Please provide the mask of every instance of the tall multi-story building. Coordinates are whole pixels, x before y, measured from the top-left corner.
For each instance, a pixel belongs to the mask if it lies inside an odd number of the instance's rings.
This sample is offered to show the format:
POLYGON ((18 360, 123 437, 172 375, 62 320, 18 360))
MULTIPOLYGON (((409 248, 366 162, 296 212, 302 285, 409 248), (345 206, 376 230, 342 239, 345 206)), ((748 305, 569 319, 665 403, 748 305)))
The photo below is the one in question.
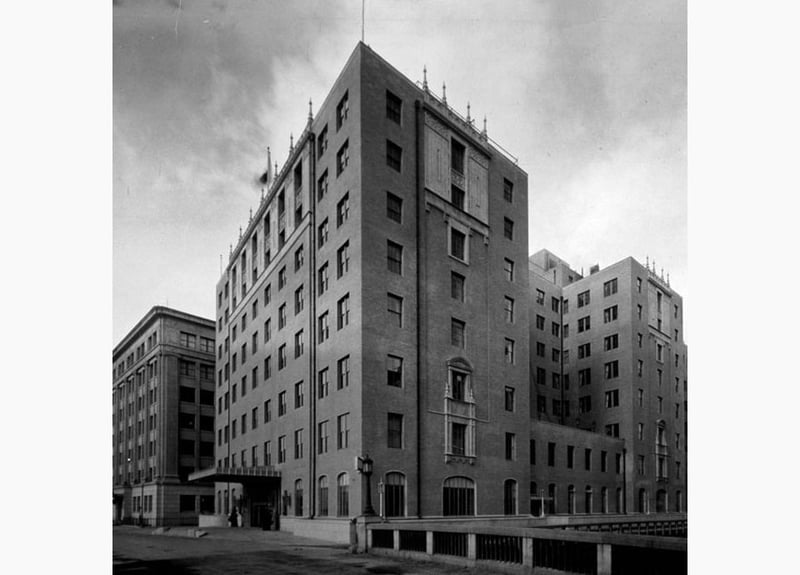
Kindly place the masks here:
POLYGON ((147 313, 113 350, 113 480, 114 520, 118 522, 137 522, 158 526, 197 524, 199 513, 213 513, 213 484, 188 483, 189 473, 214 464, 214 348, 215 326, 213 321, 157 305, 147 313))
POLYGON ((279 508, 282 524, 299 531, 313 519, 347 535, 348 519, 363 512, 367 487, 354 462, 368 455, 373 463, 373 506, 387 516, 443 516, 528 513, 529 455, 529 369, 527 175, 469 117, 463 118, 422 84, 414 84, 364 44, 359 43, 316 115, 311 114, 282 169, 271 177, 267 192, 236 243, 217 287, 217 407, 216 468, 200 476, 217 480, 216 506, 220 515, 238 507, 253 525, 279 508))
POLYGON ((595 265, 585 277, 547 250, 542 250, 530 257, 529 268, 531 291, 531 357, 532 397, 536 397, 532 418, 573 427, 624 440, 622 479, 625 506, 620 512, 685 511, 686 485, 687 348, 683 340, 683 300, 662 276, 630 257, 603 269, 595 265))

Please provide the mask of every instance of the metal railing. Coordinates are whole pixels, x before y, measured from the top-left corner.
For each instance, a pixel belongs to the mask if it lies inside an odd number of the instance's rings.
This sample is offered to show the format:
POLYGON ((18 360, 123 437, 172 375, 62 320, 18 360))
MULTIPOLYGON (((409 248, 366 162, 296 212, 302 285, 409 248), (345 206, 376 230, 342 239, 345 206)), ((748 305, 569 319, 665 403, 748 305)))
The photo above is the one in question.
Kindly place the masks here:
POLYGON ((476 559, 481 560, 488 560, 522 564, 522 537, 501 535, 485 534, 476 534, 476 559))
POLYGON ((427 536, 425 531, 411 530, 404 530, 399 532, 399 549, 405 551, 414 551, 424 553, 426 552, 427 544, 427 536))
POLYGON ((456 533, 435 531, 433 534, 433 554, 457 556, 460 557, 467 557, 468 543, 468 538, 466 533, 456 533))

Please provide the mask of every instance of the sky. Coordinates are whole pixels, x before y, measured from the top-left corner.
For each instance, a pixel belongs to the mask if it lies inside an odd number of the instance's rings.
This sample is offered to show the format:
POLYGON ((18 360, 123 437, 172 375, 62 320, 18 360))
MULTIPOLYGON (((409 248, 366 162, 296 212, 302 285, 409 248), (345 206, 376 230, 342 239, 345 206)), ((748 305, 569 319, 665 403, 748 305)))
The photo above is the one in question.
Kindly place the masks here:
MULTIPOLYGON (((445 81, 448 103, 465 116, 468 102, 478 123, 486 116, 489 136, 516 157, 529 177, 529 253, 546 247, 579 270, 599 262, 602 268, 628 256, 657 263, 690 307, 687 242, 687 21, 685 0, 506 0, 502 2, 451 0, 365 0, 364 42, 413 81, 421 80, 425 65, 430 89, 439 94, 445 81)), ((265 169, 267 146, 280 166, 288 155, 290 133, 296 137, 305 126, 309 99, 320 104, 361 37, 361 1, 116 0, 113 4, 113 337, 116 344, 153 305, 165 305, 214 319, 214 287, 220 274, 220 263, 261 198, 256 178, 265 169)))

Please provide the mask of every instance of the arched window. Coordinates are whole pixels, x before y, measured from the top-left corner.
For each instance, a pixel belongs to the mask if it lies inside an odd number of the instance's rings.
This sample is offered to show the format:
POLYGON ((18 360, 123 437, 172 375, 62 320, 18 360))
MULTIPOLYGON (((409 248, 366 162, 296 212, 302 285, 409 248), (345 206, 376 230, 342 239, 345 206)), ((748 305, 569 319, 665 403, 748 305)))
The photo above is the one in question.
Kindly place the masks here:
POLYGON ((329 506, 328 502, 329 488, 327 475, 319 476, 318 485, 318 515, 323 517, 328 516, 329 506))
POLYGON ((608 488, 607 487, 601 487, 601 513, 605 514, 609 513, 608 488))
POLYGON ((294 486, 294 512, 295 516, 302 516, 303 512, 303 484, 302 479, 296 479, 294 486))
POLYGON ((557 511, 556 497, 557 495, 557 488, 556 484, 552 483, 548 485, 548 513, 552 515, 556 513, 557 511))
POLYGON ((346 473, 340 473, 337 478, 337 516, 342 517, 349 517, 349 475, 346 473))
POLYGON ((591 486, 586 486, 585 490, 584 503, 584 513, 591 514, 593 509, 593 491, 591 486))
POLYGON ((568 485, 568 513, 573 514, 576 512, 575 489, 574 485, 568 485))
POLYGON ((517 482, 513 479, 507 479, 504 483, 504 515, 517 515, 517 482))
POLYGON ((638 506, 637 511, 641 513, 647 513, 647 490, 641 487, 638 492, 638 506))
POLYGON ((457 476, 445 479, 443 486, 443 516, 452 515, 456 516, 475 515, 475 487, 474 482, 471 478, 457 476))
POLYGON ((385 515, 388 517, 401 517, 406 515, 405 511, 406 507, 405 501, 406 481, 405 475, 399 472, 390 472, 385 475, 384 495, 385 515))

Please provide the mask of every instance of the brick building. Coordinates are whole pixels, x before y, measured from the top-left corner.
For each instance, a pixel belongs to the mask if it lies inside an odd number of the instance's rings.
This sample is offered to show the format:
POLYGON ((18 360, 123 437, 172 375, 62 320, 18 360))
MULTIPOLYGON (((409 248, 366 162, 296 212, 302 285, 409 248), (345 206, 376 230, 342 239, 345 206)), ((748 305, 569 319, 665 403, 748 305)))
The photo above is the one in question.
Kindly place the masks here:
POLYGON ((594 266, 585 277, 547 250, 541 250, 529 258, 529 270, 531 289, 531 390, 533 418, 624 440, 622 479, 625 512, 685 511, 686 473, 687 348, 683 341, 683 301, 664 278, 632 258, 627 258, 604 269, 594 266))
POLYGON ((243 511, 245 523, 257 524, 280 510, 282 526, 300 532, 314 522, 316 533, 347 540, 348 519, 363 512, 366 485, 354 462, 367 454, 375 464, 371 485, 374 508, 390 518, 528 513, 529 457, 529 369, 527 175, 471 119, 460 116, 423 84, 414 84, 366 46, 359 43, 316 115, 311 114, 280 172, 271 175, 263 198, 234 247, 216 290, 217 316, 216 467, 195 476, 216 480, 216 512, 227 515, 235 506, 243 511))
POLYGON ((159 526, 198 524, 198 513, 213 513, 213 484, 187 483, 189 473, 214 464, 214 321, 157 305, 149 311, 113 350, 113 493, 115 522, 141 522, 159 526))

